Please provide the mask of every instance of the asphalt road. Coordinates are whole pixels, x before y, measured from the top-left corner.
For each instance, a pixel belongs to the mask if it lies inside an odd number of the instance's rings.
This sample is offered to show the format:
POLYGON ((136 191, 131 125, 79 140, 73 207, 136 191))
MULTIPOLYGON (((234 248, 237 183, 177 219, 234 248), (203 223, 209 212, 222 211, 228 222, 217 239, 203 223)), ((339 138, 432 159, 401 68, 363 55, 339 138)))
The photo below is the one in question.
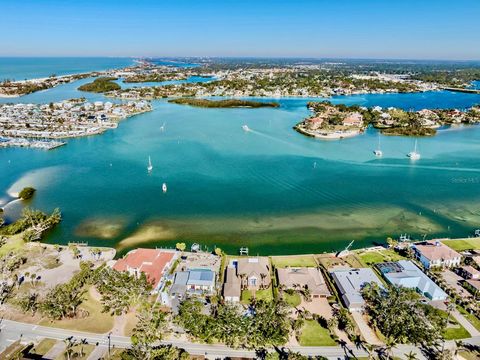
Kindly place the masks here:
MULTIPOLYGON (((72 336, 78 339, 85 339, 90 344, 97 344, 108 348, 110 342, 111 348, 127 348, 132 345, 129 337, 112 335, 109 340, 108 334, 96 334, 36 325, 8 320, 2 320, 0 324, 0 352, 12 343, 20 339, 25 342, 37 341, 44 337, 59 340, 61 341, 72 336)), ((255 357, 255 351, 239 349, 233 349, 223 345, 218 345, 200 344, 182 341, 168 341, 163 344, 170 344, 184 349, 193 355, 206 355, 213 358, 218 357, 232 356, 241 357, 255 357)), ((368 356, 364 350, 355 348, 349 349, 344 349, 340 346, 318 347, 299 347, 290 347, 290 350, 311 356, 320 355, 333 359, 344 359, 346 354, 358 356, 368 356)), ((393 351, 394 355, 403 358, 405 354, 411 351, 415 352, 420 355, 419 359, 423 358, 418 348, 411 345, 398 345, 393 351)), ((480 344, 480 335, 463 341, 478 345, 480 344)), ((454 342, 447 342, 446 347, 451 346, 454 342)))

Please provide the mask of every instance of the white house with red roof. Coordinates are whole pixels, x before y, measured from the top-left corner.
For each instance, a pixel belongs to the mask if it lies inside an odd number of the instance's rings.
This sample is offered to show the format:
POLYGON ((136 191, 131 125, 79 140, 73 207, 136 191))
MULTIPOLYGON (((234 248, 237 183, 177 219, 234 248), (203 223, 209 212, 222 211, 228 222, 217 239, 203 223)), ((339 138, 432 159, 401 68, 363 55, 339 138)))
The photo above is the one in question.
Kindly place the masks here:
POLYGON ((123 258, 118 260, 113 266, 113 269, 120 271, 125 271, 132 275, 139 276, 143 272, 147 278, 152 284, 153 288, 153 292, 158 292, 161 288, 163 284, 162 278, 169 270, 177 257, 177 253, 173 251, 154 249, 150 249, 138 248, 127 253, 123 258))

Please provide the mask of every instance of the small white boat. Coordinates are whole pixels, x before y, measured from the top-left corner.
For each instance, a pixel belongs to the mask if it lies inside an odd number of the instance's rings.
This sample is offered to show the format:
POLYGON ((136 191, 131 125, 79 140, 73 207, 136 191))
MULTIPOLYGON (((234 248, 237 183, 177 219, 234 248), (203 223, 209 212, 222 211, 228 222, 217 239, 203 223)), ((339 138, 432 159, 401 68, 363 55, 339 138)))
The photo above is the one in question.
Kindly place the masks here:
POLYGON ((421 156, 420 153, 417 152, 417 140, 415 140, 415 146, 414 151, 411 152, 407 154, 407 158, 408 157, 412 160, 416 160, 420 159, 421 156))
POLYGON ((166 193, 167 191, 167 187, 166 183, 163 183, 162 185, 162 189, 163 193, 166 193))
POLYGON ((378 145, 376 150, 374 150, 374 155, 377 157, 382 157, 383 155, 383 153, 381 149, 380 148, 380 134, 378 137, 378 145))
POLYGON ((160 127, 160 131, 163 132, 165 131, 165 127, 166 123, 162 123, 164 124, 160 127))
POLYGON ((251 131, 249 127, 247 125, 243 125, 242 128, 245 132, 247 132, 251 131))
POLYGON ((153 166, 152 165, 150 156, 149 156, 147 169, 149 173, 150 172, 153 170, 153 166))

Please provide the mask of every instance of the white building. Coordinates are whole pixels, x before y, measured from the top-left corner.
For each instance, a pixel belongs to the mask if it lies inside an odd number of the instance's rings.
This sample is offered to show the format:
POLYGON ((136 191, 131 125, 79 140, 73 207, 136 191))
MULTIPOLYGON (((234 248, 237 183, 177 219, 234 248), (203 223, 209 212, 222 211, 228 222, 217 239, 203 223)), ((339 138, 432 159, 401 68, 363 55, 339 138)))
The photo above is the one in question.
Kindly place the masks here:
POLYGON ((421 262, 424 267, 428 269, 432 267, 455 267, 460 265, 461 259, 461 255, 438 240, 431 240, 416 244, 411 247, 414 249, 417 259, 421 262))

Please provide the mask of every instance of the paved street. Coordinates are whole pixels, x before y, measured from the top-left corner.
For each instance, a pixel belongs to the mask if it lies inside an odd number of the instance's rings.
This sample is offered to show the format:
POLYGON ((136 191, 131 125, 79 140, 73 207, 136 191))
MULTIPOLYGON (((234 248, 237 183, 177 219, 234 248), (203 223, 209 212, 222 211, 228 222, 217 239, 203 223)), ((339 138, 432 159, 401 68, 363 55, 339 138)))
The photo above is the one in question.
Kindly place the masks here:
MULTIPOLYGON (((36 325, 7 320, 2 320, 0 327, 0 352, 12 343, 20 339, 25 342, 33 341, 37 341, 44 337, 59 340, 63 340, 71 336, 78 339, 86 339, 89 344, 95 344, 99 345, 99 349, 94 352, 100 354, 108 350, 108 334, 95 334, 36 325)), ((214 345, 200 344, 182 341, 171 341, 164 344, 170 344, 184 349, 193 355, 205 355, 210 358, 217 357, 233 356, 240 357, 255 357, 254 351, 239 349, 232 349, 223 345, 214 345)), ((290 348, 292 351, 299 352, 305 355, 320 355, 325 356, 331 359, 344 359, 345 355, 368 356, 364 350, 354 348, 348 349, 344 349, 340 346, 318 347, 303 347, 299 346, 290 348)), ((112 335, 110 339, 110 346, 118 348, 128 348, 131 344, 130 337, 116 336, 112 335)), ((411 345, 399 345, 393 351, 394 355, 403 358, 406 353, 413 351, 420 355, 421 354, 417 348, 411 345)), ((480 343, 480 337, 477 336, 464 341, 479 345, 480 343)), ((454 342, 447 342, 447 346, 451 346, 454 342)), ((419 359, 424 358, 419 355, 419 359)))

